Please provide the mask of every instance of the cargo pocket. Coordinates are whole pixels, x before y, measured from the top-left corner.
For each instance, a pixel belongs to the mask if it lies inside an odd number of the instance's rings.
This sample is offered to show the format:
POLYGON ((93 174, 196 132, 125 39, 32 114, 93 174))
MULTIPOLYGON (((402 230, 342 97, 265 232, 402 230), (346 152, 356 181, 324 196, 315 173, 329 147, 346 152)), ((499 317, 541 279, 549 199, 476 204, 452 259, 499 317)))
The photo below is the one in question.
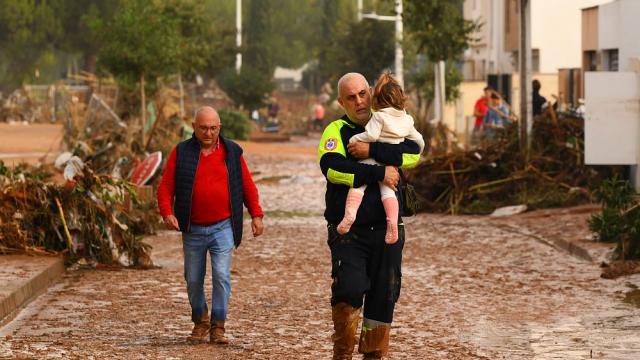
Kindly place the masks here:
POLYGON ((333 247, 338 241, 341 235, 338 233, 335 225, 330 224, 327 226, 328 230, 328 235, 327 244, 331 250, 333 247))
POLYGON ((392 275, 390 279, 391 298, 394 303, 398 301, 400 294, 401 290, 402 278, 401 266, 397 266, 393 271, 392 275))
POLYGON ((335 295, 335 293, 339 284, 340 272, 342 265, 342 261, 339 259, 333 259, 332 262, 331 276, 332 278, 332 286, 331 284, 332 291, 335 295))

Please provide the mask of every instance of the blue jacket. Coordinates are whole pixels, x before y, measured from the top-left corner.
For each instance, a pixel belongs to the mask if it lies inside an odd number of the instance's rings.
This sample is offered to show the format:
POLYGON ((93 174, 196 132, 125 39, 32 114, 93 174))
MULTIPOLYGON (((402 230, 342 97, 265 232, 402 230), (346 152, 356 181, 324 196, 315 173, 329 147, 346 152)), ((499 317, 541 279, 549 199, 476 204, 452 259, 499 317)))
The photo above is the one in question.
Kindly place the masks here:
MULTIPOLYGON (((175 192, 174 213, 183 232, 190 232, 190 222, 194 182, 200 156, 200 144, 194 135, 193 137, 178 144, 176 150, 175 192)), ((243 186, 241 162, 242 148, 234 142, 226 139, 220 136, 220 141, 222 141, 227 152, 225 163, 227 168, 231 214, 231 220, 233 231, 235 247, 238 247, 242 239, 243 223, 243 186)))

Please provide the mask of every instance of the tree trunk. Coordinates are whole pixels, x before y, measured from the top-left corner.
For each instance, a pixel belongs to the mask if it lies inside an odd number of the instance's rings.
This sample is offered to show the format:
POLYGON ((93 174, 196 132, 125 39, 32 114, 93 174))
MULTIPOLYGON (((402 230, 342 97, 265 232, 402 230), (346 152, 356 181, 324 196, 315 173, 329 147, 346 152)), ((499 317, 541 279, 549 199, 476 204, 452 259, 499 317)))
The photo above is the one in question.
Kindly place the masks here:
POLYGON ((95 74, 96 71, 97 57, 95 53, 90 53, 88 52, 84 54, 84 59, 83 70, 89 73, 94 74, 95 74))
POLYGON ((145 136, 146 114, 146 104, 145 89, 145 85, 144 72, 143 74, 142 72, 140 81, 141 97, 141 124, 142 142, 142 146, 144 146, 145 142, 145 136))

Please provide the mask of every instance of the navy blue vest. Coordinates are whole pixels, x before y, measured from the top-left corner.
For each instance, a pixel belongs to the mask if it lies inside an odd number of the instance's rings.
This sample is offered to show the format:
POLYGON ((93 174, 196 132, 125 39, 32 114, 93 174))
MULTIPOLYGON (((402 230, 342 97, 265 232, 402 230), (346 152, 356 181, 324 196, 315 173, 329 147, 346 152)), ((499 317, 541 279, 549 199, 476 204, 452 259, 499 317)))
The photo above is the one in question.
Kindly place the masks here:
MULTIPOLYGON (((193 189, 195 177, 200 155, 200 145, 194 135, 191 139, 179 143, 176 148, 175 194, 174 213, 178 221, 181 231, 186 232, 190 232, 190 223, 193 189)), ((235 246, 238 247, 242 239, 243 223, 243 192, 242 171, 240 158, 242 154, 242 148, 234 142, 226 139, 220 136, 220 139, 224 144, 227 154, 225 162, 228 175, 229 193, 231 213, 231 219, 235 246)))

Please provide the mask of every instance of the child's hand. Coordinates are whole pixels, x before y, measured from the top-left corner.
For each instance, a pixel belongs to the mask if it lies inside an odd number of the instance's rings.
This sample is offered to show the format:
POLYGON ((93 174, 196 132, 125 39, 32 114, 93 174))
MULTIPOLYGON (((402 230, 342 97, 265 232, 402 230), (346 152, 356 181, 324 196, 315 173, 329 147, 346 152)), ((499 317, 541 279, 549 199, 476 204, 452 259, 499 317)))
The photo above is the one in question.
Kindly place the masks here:
POLYGON ((369 148, 370 144, 368 143, 362 142, 356 141, 358 142, 349 143, 347 146, 349 153, 353 156, 358 159, 364 159, 369 158, 369 148))

